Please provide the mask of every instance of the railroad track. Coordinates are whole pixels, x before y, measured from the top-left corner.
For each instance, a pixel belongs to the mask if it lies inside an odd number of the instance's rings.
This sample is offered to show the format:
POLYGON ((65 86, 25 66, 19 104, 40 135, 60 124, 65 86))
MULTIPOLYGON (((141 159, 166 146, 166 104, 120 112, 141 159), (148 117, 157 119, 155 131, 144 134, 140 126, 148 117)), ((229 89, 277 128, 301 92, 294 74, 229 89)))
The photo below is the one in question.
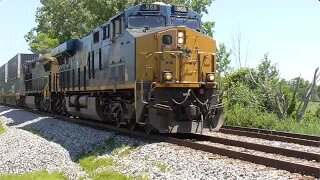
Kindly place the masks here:
POLYGON ((314 136, 299 134, 285 132, 275 131, 266 130, 260 129, 243 127, 235 126, 223 126, 220 130, 221 133, 237 135, 238 136, 244 136, 263 139, 270 140, 286 142, 309 146, 320 147, 320 137, 318 136, 314 136))
POLYGON ((202 143, 203 141, 238 147, 269 153, 278 154, 286 156, 309 160, 310 161, 320 162, 320 158, 318 154, 304 152, 257 144, 210 136, 195 134, 171 134, 166 136, 157 134, 146 134, 142 132, 136 131, 131 131, 128 129, 115 127, 115 126, 95 121, 88 121, 80 119, 69 118, 62 116, 49 113, 41 112, 36 110, 24 109, 34 113, 38 113, 46 116, 50 116, 57 119, 66 121, 72 123, 88 126, 98 129, 105 130, 111 130, 123 134, 139 138, 151 139, 157 141, 166 142, 186 147, 197 150, 229 157, 267 166, 279 169, 286 170, 293 173, 299 173, 303 175, 312 176, 318 178, 320 177, 320 168, 277 159, 257 155, 244 152, 235 151, 225 148, 219 147, 214 145, 210 145, 202 143))

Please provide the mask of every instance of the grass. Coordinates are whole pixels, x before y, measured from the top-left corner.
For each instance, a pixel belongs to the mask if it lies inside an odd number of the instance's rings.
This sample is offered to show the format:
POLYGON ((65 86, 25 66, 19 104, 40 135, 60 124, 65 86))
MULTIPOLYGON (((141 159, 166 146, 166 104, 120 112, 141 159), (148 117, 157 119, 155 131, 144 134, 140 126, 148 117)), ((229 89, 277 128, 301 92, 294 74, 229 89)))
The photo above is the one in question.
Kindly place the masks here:
POLYGON ((107 139, 105 143, 106 143, 107 146, 111 147, 115 147, 116 143, 113 137, 111 137, 107 139))
POLYGON ((158 169, 162 172, 165 172, 167 169, 167 164, 159 162, 158 162, 156 164, 155 162, 155 166, 158 168, 160 168, 158 169))
POLYGON ((33 129, 28 129, 28 131, 36 135, 40 135, 40 131, 38 129, 32 128, 33 129))
POLYGON ((318 118, 310 113, 307 113, 305 120, 301 123, 297 122, 294 118, 288 118, 280 120, 275 114, 260 111, 255 108, 246 108, 239 105, 235 105, 234 107, 225 109, 225 124, 229 125, 240 126, 251 127, 271 130, 291 132, 304 134, 315 135, 320 135, 320 122, 318 118))
POLYGON ((10 175, 0 175, 0 179, 3 180, 38 180, 44 180, 42 179, 51 180, 67 180, 67 178, 61 173, 56 172, 50 173, 48 173, 48 172, 44 170, 42 171, 30 173, 26 173, 21 175, 14 174, 10 175))
POLYGON ((282 131, 299 133, 303 134, 307 134, 320 136, 320 121, 315 121, 299 123, 296 120, 288 119, 281 122, 277 123, 277 126, 273 129, 275 130, 282 131))
POLYGON ((10 126, 16 125, 12 122, 10 122, 5 125, 10 126))
POLYGON ((132 145, 128 146, 126 145, 122 145, 118 147, 113 150, 112 153, 116 155, 121 158, 125 157, 132 153, 133 150, 137 148, 137 146, 132 145))
POLYGON ((117 164, 114 160, 113 158, 97 158, 97 156, 93 155, 88 155, 90 156, 80 158, 79 163, 85 172, 86 171, 90 178, 90 179, 97 180, 111 179, 114 180, 127 180, 132 179, 132 178, 117 172, 115 172, 112 170, 112 166, 116 166, 117 164), (109 168, 101 172, 96 172, 97 168, 107 167, 109 168))
POLYGON ((84 157, 79 160, 80 165, 86 172, 90 172, 95 170, 99 168, 100 167, 104 167, 113 165, 115 163, 113 159, 111 158, 97 158, 97 157, 93 155, 89 155, 91 156, 84 157))
POLYGON ((113 137, 106 139, 105 143, 99 145, 90 153, 79 157, 79 163, 83 170, 86 171, 89 176, 89 178, 96 180, 108 179, 121 180, 133 179, 133 178, 114 171, 113 172, 112 168, 120 165, 115 161, 115 159, 111 157, 105 158, 98 158, 98 155, 100 155, 104 153, 107 147, 114 148, 112 152, 112 154, 113 154, 119 157, 124 157, 130 154, 135 147, 136 146, 130 146, 122 145, 118 147, 116 147, 116 143, 113 137), (99 172, 98 168, 104 168, 102 172, 99 172))
POLYGON ((5 133, 5 131, 4 127, 0 124, 0 135, 5 133))
POLYGON ((80 154, 76 159, 80 160, 87 157, 91 156, 95 156, 95 157, 104 153, 107 147, 114 148, 116 144, 114 139, 115 138, 111 137, 109 138, 103 143, 99 143, 99 144, 95 146, 94 150, 88 153, 84 154, 80 154))
POLYGON ((130 180, 134 178, 132 178, 127 176, 116 172, 109 171, 106 171, 99 173, 95 175, 92 179, 95 180, 104 180, 108 179, 113 180, 130 180))

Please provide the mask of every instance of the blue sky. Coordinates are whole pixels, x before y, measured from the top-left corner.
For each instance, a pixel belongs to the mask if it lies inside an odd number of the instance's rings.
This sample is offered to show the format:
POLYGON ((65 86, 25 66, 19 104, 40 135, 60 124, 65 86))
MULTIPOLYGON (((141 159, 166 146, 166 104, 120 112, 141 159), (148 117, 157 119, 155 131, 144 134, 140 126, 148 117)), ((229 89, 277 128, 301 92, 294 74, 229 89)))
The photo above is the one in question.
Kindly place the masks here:
MULTIPOLYGON (((245 59, 246 50, 248 49, 247 66, 254 67, 259 63, 265 53, 269 53, 269 58, 273 63, 277 63, 282 77, 288 79, 301 75, 305 78, 311 80, 316 67, 320 66, 320 0, 243 0, 239 1, 235 0, 216 0, 209 9, 209 15, 204 16, 204 20, 213 20, 216 22, 215 37, 218 42, 224 42, 228 47, 232 48, 234 44, 232 40, 240 32, 242 41, 241 46, 243 56, 242 59, 245 59)), ((234 60, 231 64, 235 67, 240 66, 234 60)))
MULTIPOLYGON (((239 1, 233 0, 216 0, 209 8, 209 14, 204 16, 204 20, 214 20, 216 24, 214 37, 219 43, 224 42, 230 48, 234 47, 232 39, 236 37, 239 32, 241 35, 241 46, 243 57, 242 65, 253 67, 257 65, 265 53, 269 52, 269 57, 273 63, 277 63, 282 77, 288 79, 301 75, 305 78, 311 80, 315 68, 320 65, 320 2, 316 0, 243 0, 239 1), (245 59, 246 50, 248 54, 246 62, 245 59)), ((40 4, 40 0, 0 0, 0 55, 0 65, 4 64, 9 59, 19 52, 28 52, 28 46, 24 39, 24 35, 35 25, 35 16, 36 9, 40 4)), ((238 63, 233 61, 231 66, 239 67, 238 63)))

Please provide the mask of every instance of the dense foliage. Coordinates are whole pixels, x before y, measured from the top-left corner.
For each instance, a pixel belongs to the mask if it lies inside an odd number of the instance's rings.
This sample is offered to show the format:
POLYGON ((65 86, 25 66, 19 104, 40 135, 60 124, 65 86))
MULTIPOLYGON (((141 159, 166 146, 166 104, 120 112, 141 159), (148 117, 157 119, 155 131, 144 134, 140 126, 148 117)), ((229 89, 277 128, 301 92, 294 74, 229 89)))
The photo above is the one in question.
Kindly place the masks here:
MULTIPOLYGON (((225 114, 227 124, 276 130, 291 131, 303 133, 320 135, 320 104, 314 96, 318 96, 318 91, 320 87, 319 85, 313 90, 310 102, 307 102, 307 109, 301 120, 299 119, 298 115, 302 110, 302 105, 305 101, 306 94, 310 91, 312 84, 300 77, 287 81, 279 77, 279 71, 276 65, 270 62, 267 53, 256 68, 241 68, 231 71, 228 63, 223 63, 219 62, 218 64, 225 66, 226 71, 220 77, 220 89, 224 92, 225 114)), ((223 60, 222 58, 222 62, 230 62, 223 60)))
MULTIPOLYGON (((152 3, 160 0, 125 0, 121 1, 115 0, 40 0, 42 6, 37 9, 36 18, 37 26, 25 35, 25 39, 29 44, 31 51, 35 53, 46 53, 52 48, 70 39, 82 37, 87 34, 93 29, 99 25, 107 21, 109 18, 131 6, 143 3, 152 3)), ((162 0, 162 2, 171 4, 182 5, 189 7, 200 14, 207 13, 207 7, 212 4, 213 0, 162 0)), ((214 22, 205 22, 203 25, 205 32, 210 33, 212 32, 214 26, 214 22)))

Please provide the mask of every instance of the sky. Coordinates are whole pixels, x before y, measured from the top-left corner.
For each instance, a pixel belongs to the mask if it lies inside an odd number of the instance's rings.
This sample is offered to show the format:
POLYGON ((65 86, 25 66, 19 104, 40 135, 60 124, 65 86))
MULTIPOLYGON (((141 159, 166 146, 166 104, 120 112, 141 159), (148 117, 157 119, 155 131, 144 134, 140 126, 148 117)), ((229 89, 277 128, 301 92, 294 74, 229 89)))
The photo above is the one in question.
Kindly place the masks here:
MULTIPOLYGON (((218 43, 225 43, 228 48, 233 49, 233 46, 238 44, 232 40, 237 38, 239 33, 241 38, 241 66, 254 67, 258 65, 265 53, 268 53, 270 61, 277 65, 280 71, 280 76, 288 80, 300 75, 306 79, 311 80, 316 67, 320 66, 320 0, 258 0, 215 0, 212 5, 208 8, 208 14, 203 17, 204 21, 210 20, 216 22, 214 37, 218 43)), ((18 53, 30 53, 28 45, 25 41, 24 36, 31 28, 36 26, 35 17, 36 8, 41 5, 39 0, 0 0, 0 65, 4 64, 8 60, 18 53)), ((233 54, 232 57, 232 66, 236 68, 240 67, 239 63, 235 62, 233 54)))
MULTIPOLYGON (((280 71, 280 77, 284 78, 288 80, 301 75, 304 79, 312 80, 313 74, 315 69, 320 66, 320 0, 225 0, 215 0, 208 10, 209 14, 204 16, 204 20, 216 21, 216 24, 214 36, 218 43, 225 43, 227 47, 233 49, 234 45, 237 45, 236 40, 239 33, 241 38, 241 52, 242 66, 256 67, 267 52, 270 60, 277 65, 280 71), (247 51, 247 58, 244 57, 247 51)), ((239 63, 236 63, 233 55, 232 67, 239 67, 239 63)))

